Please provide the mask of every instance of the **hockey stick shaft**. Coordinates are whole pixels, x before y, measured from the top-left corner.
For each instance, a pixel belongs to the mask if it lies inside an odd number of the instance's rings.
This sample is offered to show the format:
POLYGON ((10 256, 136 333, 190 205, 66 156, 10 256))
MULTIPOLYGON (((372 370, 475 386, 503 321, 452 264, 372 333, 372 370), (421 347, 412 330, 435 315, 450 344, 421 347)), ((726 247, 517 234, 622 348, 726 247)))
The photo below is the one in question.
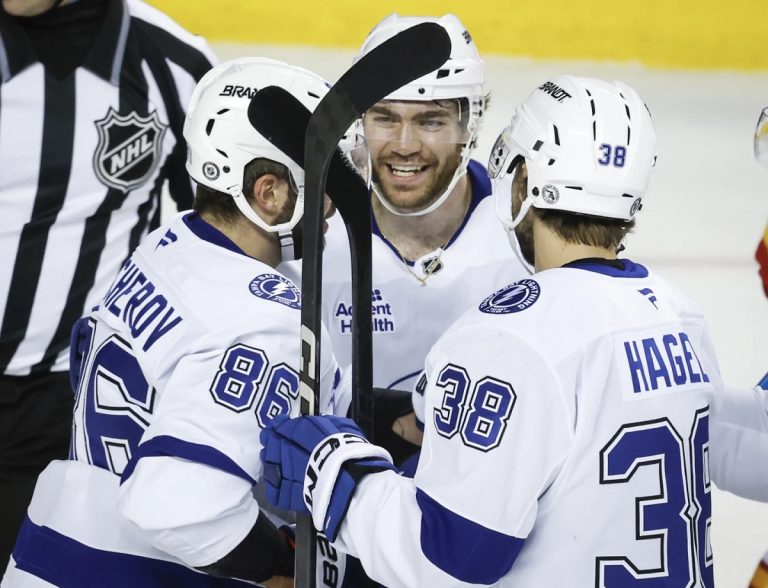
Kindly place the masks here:
MULTIPOLYGON (((433 23, 424 23, 411 28, 388 40, 355 63, 328 92, 307 122, 305 139, 300 142, 286 136, 285 130, 296 131, 296 119, 289 114, 282 119, 274 114, 284 113, 290 101, 280 104, 278 88, 268 88, 257 93, 249 111, 249 119, 255 128, 298 163, 303 163, 305 172, 304 230, 302 252, 301 368, 300 377, 301 414, 315 414, 319 405, 322 262, 324 197, 329 166, 340 139, 362 112, 400 87, 440 67, 450 56, 450 41, 444 29, 433 23), (303 152, 296 148, 297 144, 303 145, 303 152), (275 112, 269 112, 270 102, 275 112)), ((353 268, 353 415, 370 435, 373 421, 371 317, 371 269, 370 198, 364 183, 358 178, 351 180, 340 173, 341 180, 329 190, 347 226, 350 239, 353 268)), ((317 538, 309 516, 298 516, 296 538, 297 550, 295 587, 314 588, 316 583, 315 569, 317 538)), ((337 157, 337 168, 344 166, 337 157)))
MULTIPOLYGON (((329 91, 310 118, 305 139, 305 217, 302 271, 302 355, 300 379, 301 414, 314 414, 319 403, 320 333, 324 196, 329 164, 339 142, 352 124, 363 112, 400 87, 440 67, 450 56, 450 41, 445 29, 433 23, 423 23, 404 31, 381 44, 354 64, 329 91)), ((357 326, 357 348, 353 347, 353 363, 357 368, 353 376, 353 393, 358 397, 365 396, 369 402, 367 414, 357 414, 358 419, 363 418, 370 429, 373 421, 371 335, 370 214, 369 208, 365 230, 369 236, 366 252, 355 251, 354 256, 359 264, 361 254, 367 257, 367 276, 353 275, 353 281, 357 282, 353 321, 357 326), (368 357, 361 359, 360 350, 363 346, 368 357), (361 335, 369 337, 367 343, 361 340, 361 335)), ((303 562, 297 558, 295 583, 298 588, 315 588, 316 537, 312 531, 300 528, 312 523, 308 517, 297 522, 297 549, 310 556, 303 562)), ((365 202, 370 208, 370 202, 366 194, 365 202)))

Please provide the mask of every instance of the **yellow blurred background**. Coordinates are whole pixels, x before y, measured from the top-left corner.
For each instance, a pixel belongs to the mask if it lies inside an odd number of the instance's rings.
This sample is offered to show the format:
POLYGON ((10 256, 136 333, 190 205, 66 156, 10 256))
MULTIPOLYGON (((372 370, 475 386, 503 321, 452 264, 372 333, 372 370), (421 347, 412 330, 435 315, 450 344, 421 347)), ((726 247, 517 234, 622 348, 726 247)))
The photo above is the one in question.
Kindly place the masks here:
POLYGON ((768 70, 768 53, 765 16, 768 4, 762 0, 643 0, 627 1, 561 0, 514 2, 507 0, 405 0, 377 2, 368 0, 147 0, 169 14, 185 27, 213 41, 351 48, 359 47, 368 31, 384 16, 392 11, 413 15, 438 15, 450 12, 457 14, 469 29, 483 55, 493 54, 548 59, 631 62, 659 68, 768 70))

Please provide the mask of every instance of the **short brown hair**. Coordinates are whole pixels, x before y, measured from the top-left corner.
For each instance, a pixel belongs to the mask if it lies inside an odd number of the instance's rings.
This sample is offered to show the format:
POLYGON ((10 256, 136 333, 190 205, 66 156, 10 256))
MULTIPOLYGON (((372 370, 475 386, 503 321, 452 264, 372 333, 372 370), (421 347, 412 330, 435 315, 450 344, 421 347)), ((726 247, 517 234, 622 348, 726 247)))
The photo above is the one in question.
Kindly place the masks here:
MULTIPOLYGON (((231 195, 215 190, 201 184, 197 184, 196 193, 193 208, 199 214, 206 213, 211 215, 220 222, 231 225, 237 223, 242 215, 231 195)), ((249 203, 252 199, 253 187, 257 179, 263 175, 268 174, 274 175, 280 179, 287 181, 293 188, 293 182, 290 178, 290 172, 286 166, 275 161, 264 158, 257 158, 245 165, 242 189, 249 203)))
POLYGON ((635 220, 626 221, 618 219, 604 218, 557 210, 543 209, 532 207, 531 209, 544 224, 557 235, 566 242, 601 247, 609 249, 617 249, 628 233, 634 228, 635 220))

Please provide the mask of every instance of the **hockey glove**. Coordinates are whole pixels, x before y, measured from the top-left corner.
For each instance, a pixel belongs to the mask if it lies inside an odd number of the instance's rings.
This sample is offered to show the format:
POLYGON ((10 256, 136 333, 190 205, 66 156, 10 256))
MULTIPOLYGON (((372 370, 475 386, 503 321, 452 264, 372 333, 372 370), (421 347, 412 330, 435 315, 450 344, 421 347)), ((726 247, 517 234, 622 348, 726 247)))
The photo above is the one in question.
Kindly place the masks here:
POLYGON ((369 443, 355 423, 349 419, 331 416, 307 416, 291 419, 283 415, 275 418, 261 433, 263 472, 266 496, 276 507, 301 512, 309 510, 315 527, 324 532, 331 542, 335 541, 357 485, 366 474, 394 469, 390 455, 384 449, 369 443))

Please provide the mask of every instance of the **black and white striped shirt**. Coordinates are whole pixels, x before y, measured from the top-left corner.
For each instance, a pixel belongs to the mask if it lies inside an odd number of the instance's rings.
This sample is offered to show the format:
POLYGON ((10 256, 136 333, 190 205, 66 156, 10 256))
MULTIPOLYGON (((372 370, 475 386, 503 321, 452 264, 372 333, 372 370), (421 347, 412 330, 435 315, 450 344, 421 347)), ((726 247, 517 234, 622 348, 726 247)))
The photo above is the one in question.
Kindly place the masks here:
POLYGON ((159 197, 165 180, 180 209, 191 207, 193 192, 185 169, 186 147, 181 134, 186 105, 197 80, 211 67, 214 57, 204 40, 185 31, 167 16, 138 0, 106 0, 109 4, 104 22, 82 64, 72 73, 60 78, 37 61, 31 42, 18 22, 0 11, 0 261, 0 374, 20 376, 68 369, 68 338, 73 323, 100 298, 124 261, 146 233, 159 222, 159 197))

